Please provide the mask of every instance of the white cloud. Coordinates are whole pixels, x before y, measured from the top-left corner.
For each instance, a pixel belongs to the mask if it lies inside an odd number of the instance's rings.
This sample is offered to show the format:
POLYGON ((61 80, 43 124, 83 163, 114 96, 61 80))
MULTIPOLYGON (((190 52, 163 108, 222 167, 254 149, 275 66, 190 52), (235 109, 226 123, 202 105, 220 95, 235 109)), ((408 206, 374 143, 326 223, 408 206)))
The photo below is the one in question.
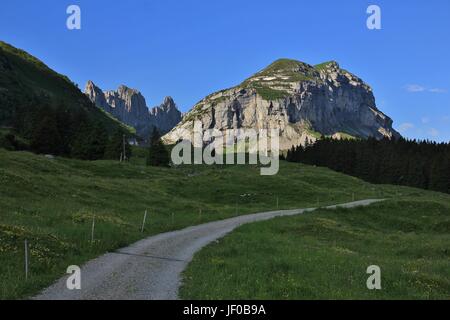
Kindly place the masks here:
POLYGON ((399 129, 398 127, 399 132, 404 133, 409 130, 414 128, 415 127, 414 124, 410 123, 402 123, 399 127, 399 129))
POLYGON ((404 87, 406 91, 413 93, 423 92, 438 93, 446 93, 447 91, 446 89, 440 88, 428 88, 424 86, 417 84, 409 84, 404 87))
POLYGON ((424 124, 428 124, 430 122, 430 118, 426 117, 423 117, 421 120, 422 123, 424 124))
POLYGON ((416 84, 409 84, 411 85, 406 85, 405 88, 408 92, 422 92, 426 90, 426 88, 420 85, 416 84))

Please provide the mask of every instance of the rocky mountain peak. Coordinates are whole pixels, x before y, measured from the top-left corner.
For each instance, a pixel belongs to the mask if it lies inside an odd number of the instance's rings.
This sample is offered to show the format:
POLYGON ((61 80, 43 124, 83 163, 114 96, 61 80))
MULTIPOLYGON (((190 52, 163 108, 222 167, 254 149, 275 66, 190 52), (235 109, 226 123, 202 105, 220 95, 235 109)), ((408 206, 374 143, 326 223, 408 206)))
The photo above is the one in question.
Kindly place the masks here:
POLYGON ((151 114, 157 114, 163 112, 167 113, 168 112, 178 111, 178 109, 172 97, 168 96, 164 99, 163 103, 158 106, 153 107, 150 111, 151 114))
POLYGON ((87 88, 90 87, 95 87, 95 85, 93 81, 89 80, 88 80, 85 87, 87 88))
POLYGON ((99 107, 106 110, 108 107, 105 96, 101 89, 96 86, 93 81, 89 80, 86 85, 85 88, 85 93, 92 102, 99 107))
POLYGON ((270 64, 269 66, 265 68, 260 72, 258 73, 264 73, 266 74, 284 72, 301 72, 301 71, 312 67, 312 66, 306 63, 299 61, 291 59, 287 59, 283 58, 284 59, 279 59, 270 64))
POLYGON ((173 143, 184 137, 180 137, 178 133, 191 131, 193 119, 201 121, 204 128, 214 128, 223 131, 240 128, 267 129, 280 129, 280 147, 285 150, 295 145, 304 144, 306 140, 313 141, 322 135, 333 137, 357 137, 366 138, 370 136, 381 138, 386 137, 391 138, 400 136, 392 127, 392 120, 378 109, 370 86, 353 74, 341 68, 336 61, 330 61, 314 66, 300 61, 289 59, 279 59, 247 79, 236 87, 211 94, 199 102, 184 117, 181 123, 163 138, 168 143, 173 143))
POLYGON ((314 67, 308 64, 299 61, 288 59, 279 59, 274 62, 267 67, 252 76, 243 82, 241 85, 245 87, 245 86, 253 84, 259 85, 270 84, 270 82, 287 82, 300 80, 308 78, 313 76, 314 71, 314 67))
POLYGON ((317 69, 322 70, 320 69, 324 70, 333 71, 341 69, 338 63, 338 62, 332 60, 332 61, 325 62, 321 64, 315 66, 317 69))
POLYGON ((143 97, 141 93, 136 89, 134 89, 122 84, 118 87, 117 92, 121 95, 138 95, 143 97))
POLYGON ((172 97, 168 96, 166 97, 165 98, 163 104, 161 106, 164 110, 175 109, 177 109, 176 105, 172 97))
POLYGON ((88 81, 87 82, 85 88, 85 92, 93 93, 101 91, 94 83, 94 82, 90 80, 88 81))
POLYGON ((153 108, 149 111, 152 117, 154 122, 159 124, 158 128, 161 132, 166 133, 174 127, 181 121, 182 115, 175 103, 172 97, 167 96, 161 105, 153 108))
POLYGON ((99 107, 109 113, 122 122, 135 128, 138 135, 143 139, 147 139, 154 127, 158 128, 163 134, 169 131, 181 120, 181 113, 177 108, 175 103, 171 97, 166 97, 161 105, 150 110, 147 106, 145 98, 139 90, 131 88, 125 85, 120 85, 117 90, 103 91, 95 85, 92 81, 88 81, 85 88, 85 93, 89 98, 93 102, 99 107))

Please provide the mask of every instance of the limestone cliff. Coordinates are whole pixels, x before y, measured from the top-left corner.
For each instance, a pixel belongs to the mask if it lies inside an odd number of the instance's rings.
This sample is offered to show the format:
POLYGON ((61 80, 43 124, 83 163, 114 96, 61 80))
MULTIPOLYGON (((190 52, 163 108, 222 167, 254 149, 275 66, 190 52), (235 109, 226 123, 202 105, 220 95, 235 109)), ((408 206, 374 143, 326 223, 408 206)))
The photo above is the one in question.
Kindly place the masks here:
POLYGON ((145 98, 138 90, 132 89, 122 85, 117 90, 103 91, 95 85, 92 81, 88 81, 85 88, 85 93, 89 98, 93 102, 100 108, 109 113, 122 122, 135 128, 138 136, 144 139, 148 138, 154 126, 163 134, 169 131, 180 122, 182 115, 171 97, 166 97, 163 104, 150 110, 147 106, 145 98))
POLYGON ((201 120, 204 129, 215 128, 223 132, 230 129, 248 128, 261 129, 279 129, 281 150, 285 150, 295 145, 304 144, 307 139, 313 141, 322 135, 338 138, 347 137, 362 137, 391 138, 400 136, 392 127, 392 120, 377 108, 372 90, 369 86, 356 76, 341 68, 333 61, 314 66, 294 60, 280 59, 235 87, 211 94, 195 105, 191 111, 186 114, 180 124, 163 137, 166 143, 174 143, 184 137, 186 131, 192 130, 193 120, 201 120))

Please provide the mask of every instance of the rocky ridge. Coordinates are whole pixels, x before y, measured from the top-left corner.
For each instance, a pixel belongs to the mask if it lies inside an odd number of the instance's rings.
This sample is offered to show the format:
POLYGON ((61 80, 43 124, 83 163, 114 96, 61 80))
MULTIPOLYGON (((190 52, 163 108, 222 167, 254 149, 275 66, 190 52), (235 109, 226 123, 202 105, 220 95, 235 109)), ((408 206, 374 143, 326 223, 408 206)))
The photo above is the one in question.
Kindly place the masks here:
POLYGON ((91 81, 88 81, 85 88, 85 93, 89 98, 98 107, 109 113, 122 122, 136 129, 137 135, 144 139, 148 139, 154 126, 163 134, 168 132, 180 122, 182 115, 178 109, 174 101, 171 97, 166 97, 161 105, 150 109, 147 106, 145 98, 138 90, 130 88, 124 85, 119 86, 118 90, 103 91, 91 81))
POLYGON ((321 136, 329 136, 337 138, 359 137, 392 138, 401 136, 392 127, 392 120, 377 108, 371 87, 355 75, 339 67, 338 62, 332 61, 314 66, 296 60, 280 59, 235 87, 211 94, 200 101, 184 116, 182 121, 163 138, 166 143, 171 144, 183 139, 189 139, 185 132, 192 132, 194 120, 201 121, 204 129, 214 128, 224 132, 228 130, 244 128, 263 129, 279 129, 281 150, 287 150, 293 146, 303 144, 307 141, 314 141, 321 136))

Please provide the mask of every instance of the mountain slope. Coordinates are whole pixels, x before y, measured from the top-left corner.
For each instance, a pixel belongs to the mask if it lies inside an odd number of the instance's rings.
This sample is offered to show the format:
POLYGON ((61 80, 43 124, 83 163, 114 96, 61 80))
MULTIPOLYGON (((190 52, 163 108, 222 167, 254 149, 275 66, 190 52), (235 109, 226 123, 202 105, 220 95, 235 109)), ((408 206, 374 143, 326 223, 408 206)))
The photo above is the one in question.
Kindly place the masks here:
POLYGON ((91 120, 96 123, 104 126, 110 132, 119 127, 126 128, 121 124, 97 108, 96 109, 89 100, 77 87, 77 86, 66 77, 52 70, 41 61, 24 51, 16 48, 4 42, 0 41, 0 126, 12 126, 18 108, 22 108, 24 113, 31 112, 31 108, 27 109, 30 106, 37 107, 41 104, 56 108, 63 105, 69 112, 82 112, 91 120))
POLYGON ((138 135, 143 139, 147 139, 151 133, 152 129, 155 127, 164 134, 169 131, 181 121, 181 113, 177 108, 175 103, 171 97, 166 97, 164 101, 161 105, 150 110, 147 106, 145 98, 138 90, 129 88, 122 84, 117 90, 103 91, 91 81, 88 81, 85 88, 85 93, 90 100, 100 108, 107 112, 120 121, 135 128, 138 135))
POLYGON ((193 129, 193 120, 200 120, 203 124, 203 128, 215 128, 221 131, 243 128, 266 129, 280 129, 280 146, 283 151, 295 145, 304 144, 306 140, 314 141, 321 135, 333 136, 338 138, 351 136, 366 138, 370 136, 391 138, 400 136, 392 127, 392 120, 377 108, 371 88, 359 78, 343 69, 334 61, 315 66, 294 60, 280 59, 233 88, 213 93, 202 100, 185 116, 180 124, 164 137, 165 143, 175 143, 193 129))

